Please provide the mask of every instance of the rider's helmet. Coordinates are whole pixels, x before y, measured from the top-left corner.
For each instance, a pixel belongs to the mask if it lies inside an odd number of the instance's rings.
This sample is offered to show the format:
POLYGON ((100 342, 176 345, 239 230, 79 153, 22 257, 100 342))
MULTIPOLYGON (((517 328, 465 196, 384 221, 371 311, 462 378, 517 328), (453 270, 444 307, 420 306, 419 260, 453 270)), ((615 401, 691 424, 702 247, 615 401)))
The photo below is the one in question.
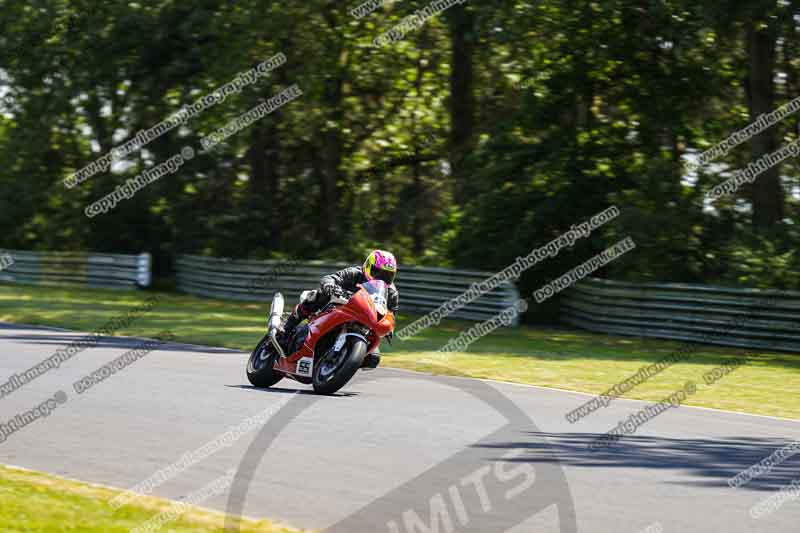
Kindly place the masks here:
POLYGON ((363 271, 368 280, 376 279, 381 280, 388 284, 392 284, 394 280, 397 270, 397 263, 393 254, 389 252, 381 250, 373 250, 366 259, 363 266, 363 271))

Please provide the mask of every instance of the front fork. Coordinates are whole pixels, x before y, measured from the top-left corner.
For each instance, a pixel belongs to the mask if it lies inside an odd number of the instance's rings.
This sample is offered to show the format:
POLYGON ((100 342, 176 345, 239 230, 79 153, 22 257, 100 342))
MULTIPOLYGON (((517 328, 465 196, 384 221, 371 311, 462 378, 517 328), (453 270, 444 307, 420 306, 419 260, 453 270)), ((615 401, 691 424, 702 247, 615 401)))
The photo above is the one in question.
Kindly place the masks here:
POLYGON ((341 350, 346 342, 347 336, 355 336, 363 340, 367 345, 367 353, 362 364, 361 368, 367 370, 375 369, 379 364, 381 358, 380 351, 380 345, 381 339, 377 337, 372 341, 365 335, 361 333, 349 331, 345 328, 339 335, 333 346, 334 351, 341 357, 341 350))

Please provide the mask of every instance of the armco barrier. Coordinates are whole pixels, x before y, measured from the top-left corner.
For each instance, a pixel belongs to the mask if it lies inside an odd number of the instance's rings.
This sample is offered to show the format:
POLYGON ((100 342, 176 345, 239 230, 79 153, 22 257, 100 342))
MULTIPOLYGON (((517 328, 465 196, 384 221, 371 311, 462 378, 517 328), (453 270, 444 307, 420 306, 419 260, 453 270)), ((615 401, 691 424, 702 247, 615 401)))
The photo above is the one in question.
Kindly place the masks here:
POLYGON ((619 334, 702 342, 712 344, 769 350, 800 352, 800 292, 791 291, 723 288, 681 283, 628 283, 589 278, 566 291, 561 301, 562 319, 569 324, 593 331, 619 334))
POLYGON ((73 252, 38 252, 15 250, 1 250, 0 254, 9 254, 13 259, 13 263, 0 272, 0 281, 7 282, 46 285, 59 285, 64 284, 100 288, 125 288, 150 286, 151 280, 151 257, 149 253, 131 255, 73 252))
MULTIPOLYGON (((342 263, 316 262, 235 260, 200 256, 185 255, 179 257, 177 263, 177 282, 179 290, 195 295, 234 300, 253 301, 269 301, 275 291, 281 291, 288 300, 287 304, 295 305, 301 291, 318 287, 320 277, 348 266, 342 263)), ((471 284, 491 277, 493 273, 418 267, 402 267, 396 281, 400 296, 400 306, 402 311, 422 314, 430 311, 467 290, 471 284)), ((454 318, 481 321, 491 318, 514 304, 520 296, 512 283, 506 282, 450 315, 454 318)))

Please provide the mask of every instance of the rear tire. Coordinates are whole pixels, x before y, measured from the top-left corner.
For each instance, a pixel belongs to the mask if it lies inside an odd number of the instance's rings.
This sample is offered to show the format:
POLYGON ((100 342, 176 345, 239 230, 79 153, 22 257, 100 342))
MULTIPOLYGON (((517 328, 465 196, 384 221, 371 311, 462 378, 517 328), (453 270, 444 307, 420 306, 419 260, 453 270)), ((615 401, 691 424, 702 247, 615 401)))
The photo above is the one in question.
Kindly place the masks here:
POLYGON ((272 386, 281 380, 284 376, 272 370, 278 356, 274 348, 270 342, 268 333, 258 344, 252 353, 248 361, 247 368, 247 378, 254 387, 267 388, 272 386))
POLYGON ((361 366, 367 351, 367 345, 365 341, 357 337, 349 337, 342 351, 341 359, 335 369, 329 373, 325 372, 330 369, 330 362, 326 367, 326 362, 335 356, 334 352, 329 351, 315 363, 313 374, 313 386, 316 393, 329 395, 336 392, 350 381, 361 366))

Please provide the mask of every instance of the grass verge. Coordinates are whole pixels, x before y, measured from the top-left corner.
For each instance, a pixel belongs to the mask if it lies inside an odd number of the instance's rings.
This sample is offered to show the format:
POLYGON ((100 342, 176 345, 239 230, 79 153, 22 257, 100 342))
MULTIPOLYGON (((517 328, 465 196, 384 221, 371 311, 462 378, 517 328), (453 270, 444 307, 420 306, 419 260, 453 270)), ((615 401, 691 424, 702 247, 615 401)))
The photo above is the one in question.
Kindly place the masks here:
MULTIPOLYGON (((136 528, 144 526, 150 519, 174 507, 175 502, 147 496, 138 498, 131 504, 114 511, 108 502, 121 492, 115 490, 69 480, 46 474, 0 465, 0 521, 3 533, 49 533, 65 531, 87 533, 127 533, 136 528)), ((190 506, 187 511, 176 520, 164 525, 162 531, 170 533, 221 533, 225 531, 224 526, 225 514, 190 506)), ((272 523, 264 520, 233 519, 243 533, 285 533, 301 531, 272 523)))
MULTIPOLYGON (((462 375, 601 394, 615 384, 634 374, 643 366, 651 364, 679 350, 682 344, 678 342, 597 334, 578 331, 531 328, 502 328, 474 343, 466 353, 437 354, 437 349, 475 323, 446 321, 405 341, 396 340, 393 346, 385 345, 382 365, 434 373, 462 375)), ((688 359, 672 366, 627 393, 626 398, 657 401, 682 388, 686 381, 696 381, 698 390, 685 404, 797 419, 800 412, 800 356, 789 354, 698 345, 688 359), (748 362, 713 385, 704 385, 703 375, 723 363, 746 356, 748 362)), ((204 299, 183 295, 160 293, 161 299, 153 309, 116 335, 153 336, 167 329, 174 332, 176 341, 233 348, 250 351, 263 334, 269 305, 204 299)), ((115 316, 121 315, 139 305, 152 293, 73 288, 54 288, 1 284, 0 289, 0 321, 55 326, 91 332, 115 316)), ((401 316, 398 328, 417 317, 401 316)))

